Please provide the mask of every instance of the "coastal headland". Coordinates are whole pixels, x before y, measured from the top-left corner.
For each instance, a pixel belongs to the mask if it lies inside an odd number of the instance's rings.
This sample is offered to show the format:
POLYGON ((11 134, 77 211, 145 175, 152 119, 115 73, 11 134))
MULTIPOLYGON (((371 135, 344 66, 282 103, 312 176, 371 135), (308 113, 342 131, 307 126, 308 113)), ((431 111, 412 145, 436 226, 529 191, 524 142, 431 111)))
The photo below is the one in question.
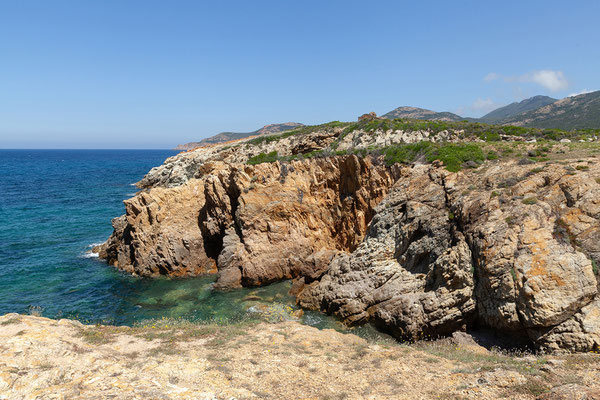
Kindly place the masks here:
POLYGON ((294 280, 292 291, 301 307, 333 314, 349 325, 370 323, 400 339, 414 341, 424 337, 441 337, 476 328, 490 328, 528 343, 534 349, 549 352, 591 352, 600 348, 600 299, 598 292, 600 253, 600 177, 598 131, 565 131, 456 122, 381 119, 368 114, 357 123, 335 122, 198 148, 167 159, 163 165, 152 169, 138 184, 140 193, 125 202, 126 214, 113 220, 114 234, 94 251, 120 270, 141 276, 193 276, 215 272, 215 288, 224 290, 264 285, 284 279, 294 280))

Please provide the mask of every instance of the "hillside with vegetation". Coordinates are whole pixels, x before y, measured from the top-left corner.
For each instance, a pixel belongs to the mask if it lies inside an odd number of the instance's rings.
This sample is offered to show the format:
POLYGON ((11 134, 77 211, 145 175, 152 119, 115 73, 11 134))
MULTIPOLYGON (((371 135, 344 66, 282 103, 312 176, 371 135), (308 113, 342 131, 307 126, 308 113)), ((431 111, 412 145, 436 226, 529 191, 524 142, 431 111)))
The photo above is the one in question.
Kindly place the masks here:
POLYGON ((506 124, 531 127, 569 130, 576 129, 595 129, 600 128, 600 91, 575 96, 567 97, 534 110, 523 113, 504 120, 502 123, 506 124))
POLYGON ((504 106, 494 110, 480 118, 479 121, 492 124, 501 124, 510 119, 520 114, 537 109, 557 101, 557 99, 546 96, 538 96, 540 95, 525 99, 519 102, 514 102, 506 106, 504 106))
POLYGON ((399 107, 381 116, 384 118, 391 119, 403 118, 408 119, 435 120, 446 121, 460 121, 465 118, 449 112, 437 112, 430 110, 421 108, 411 107, 403 106, 405 107, 399 107))
MULTIPOLYGON (((283 139, 294 137, 298 140, 307 135, 317 132, 338 132, 329 146, 302 153, 290 154, 281 154, 276 151, 262 152, 249 158, 247 162, 252 165, 279 160, 285 161, 333 155, 356 154, 362 155, 383 156, 387 164, 421 161, 431 162, 441 160, 449 171, 459 171, 470 161, 479 164, 488 159, 496 159, 500 157, 527 157, 532 156, 526 151, 516 149, 530 147, 544 149, 562 141, 563 145, 587 147, 584 143, 596 144, 600 133, 600 129, 567 130, 495 125, 476 122, 432 121, 413 119, 374 119, 356 122, 343 122, 335 121, 325 124, 313 126, 307 126, 280 134, 258 137, 233 146, 254 146, 275 143, 283 139), (402 140, 402 135, 408 131, 414 137, 408 142, 402 140)), ((534 159, 548 152, 544 150, 534 150, 534 159)))
POLYGON ((400 107, 383 115, 386 119, 415 119, 437 121, 458 122, 462 121, 477 122, 488 124, 521 126, 548 129, 572 130, 577 129, 600 129, 600 91, 569 97, 559 100, 546 96, 536 96, 498 108, 480 118, 463 117, 449 112, 437 112, 425 109, 410 107, 400 107))
POLYGON ((259 129, 251 132, 222 132, 218 134, 196 142, 191 142, 178 145, 174 150, 189 150, 194 148, 212 144, 222 143, 241 139, 252 136, 273 134, 297 128, 304 125, 300 123, 290 122, 266 125, 259 129))

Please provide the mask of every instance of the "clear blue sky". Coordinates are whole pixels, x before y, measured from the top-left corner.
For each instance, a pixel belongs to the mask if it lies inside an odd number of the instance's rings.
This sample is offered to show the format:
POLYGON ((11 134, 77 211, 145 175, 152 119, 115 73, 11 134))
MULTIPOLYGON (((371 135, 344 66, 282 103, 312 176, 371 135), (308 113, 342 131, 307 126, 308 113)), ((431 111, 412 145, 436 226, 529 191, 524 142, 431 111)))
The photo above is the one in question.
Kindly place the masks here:
POLYGON ((418 1, 210 1, 105 0, 101 1, 20 1, 0 0, 0 148, 167 148, 224 131, 250 131, 269 123, 292 121, 313 124, 336 120, 353 120, 361 113, 372 111, 382 114, 403 104, 456 113, 466 116, 480 116, 492 108, 538 94, 561 97, 587 90, 600 90, 600 1, 418 1))

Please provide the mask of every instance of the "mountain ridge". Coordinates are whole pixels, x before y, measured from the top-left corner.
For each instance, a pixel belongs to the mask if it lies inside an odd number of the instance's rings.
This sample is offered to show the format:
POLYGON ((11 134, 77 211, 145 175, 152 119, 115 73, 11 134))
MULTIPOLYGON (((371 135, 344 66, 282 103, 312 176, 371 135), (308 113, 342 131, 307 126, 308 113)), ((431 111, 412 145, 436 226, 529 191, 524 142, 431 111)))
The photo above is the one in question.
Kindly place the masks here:
POLYGON ((295 122, 286 122, 284 123, 268 124, 257 130, 250 132, 222 132, 201 140, 177 145, 174 150, 181 150, 185 151, 202 146, 227 142, 229 141, 242 139, 247 137, 259 135, 266 135, 278 133, 304 126, 304 124, 295 122))
MULTIPOLYGON (((569 130, 578 129, 593 129, 600 128, 600 90, 557 100, 548 96, 538 95, 500 107, 479 118, 464 117, 450 112, 439 112, 422 108, 407 106, 398 107, 382 115, 386 119, 412 119, 455 122, 465 121, 501 125, 510 125, 539 128, 569 130)), ((223 132, 201 140, 178 145, 175 150, 187 151, 199 147, 232 141, 254 136, 275 134, 305 126, 304 124, 295 122, 282 123, 266 125, 256 131, 248 132, 223 132)))
POLYGON ((503 124, 530 127, 568 130, 579 129, 592 129, 600 127, 600 91, 597 91, 575 96, 570 96, 557 101, 534 110, 529 111, 503 121, 503 124))
POLYGON ((403 106, 395 109, 382 115, 383 118, 393 119, 398 118, 423 119, 445 121, 460 121, 466 119, 458 115, 450 112, 438 112, 427 109, 408 106, 403 106))
POLYGON ((547 96, 538 95, 516 102, 507 105, 494 110, 480 118, 463 117, 449 112, 438 112, 427 109, 412 107, 399 107, 382 115, 387 119, 404 118, 427 120, 480 122, 489 124, 522 126, 539 128, 568 130, 581 129, 593 129, 600 128, 600 91, 596 91, 579 95, 566 97, 558 100, 547 96))
POLYGON ((496 109, 478 119, 487 123, 496 123, 512 117, 516 116, 525 112, 531 111, 555 102, 559 100, 548 96, 547 96, 537 95, 518 102, 514 102, 505 106, 496 109))

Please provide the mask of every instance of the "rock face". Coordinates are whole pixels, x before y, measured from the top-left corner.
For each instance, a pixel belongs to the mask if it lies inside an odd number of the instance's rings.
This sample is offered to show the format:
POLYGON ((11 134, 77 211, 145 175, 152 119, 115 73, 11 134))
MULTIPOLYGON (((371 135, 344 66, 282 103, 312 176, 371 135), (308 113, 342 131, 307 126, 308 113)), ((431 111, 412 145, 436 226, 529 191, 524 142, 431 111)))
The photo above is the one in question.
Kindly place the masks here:
POLYGON ((250 144, 210 147, 172 157, 163 166, 152 169, 139 185, 144 190, 126 202, 126 215, 113 220, 114 234, 97 251, 115 267, 143 276, 190 276, 217 272, 216 288, 264 285, 282 279, 295 279, 294 291, 301 306, 335 314, 349 324, 373 323, 400 338, 414 340, 424 337, 446 335, 471 327, 483 326, 529 338, 539 349, 588 351, 600 349, 600 310, 597 266, 600 262, 600 166, 595 159, 535 166, 509 161, 490 163, 476 169, 451 174, 440 165, 386 166, 380 157, 324 154, 318 158, 249 165, 245 162, 258 154, 277 151, 279 155, 288 156, 323 150, 335 140, 340 150, 419 141, 459 141, 460 132, 411 132, 393 131, 368 134, 359 130, 347 132, 334 128, 250 144))
POLYGON ((527 335, 537 347, 546 350, 568 349, 578 351, 597 350, 600 346, 598 284, 593 265, 598 262, 600 223, 600 185, 593 177, 600 173, 595 162, 591 171, 574 174, 568 166, 552 165, 541 171, 518 165, 500 165, 479 173, 450 173, 435 167, 419 166, 404 174, 376 210, 376 214, 363 241, 353 253, 340 255, 333 259, 327 273, 320 279, 304 286, 298 298, 301 305, 335 314, 351 323, 373 322, 400 337, 413 340, 425 335, 444 334, 475 323, 504 331, 527 335))
POLYGON ((421 166, 413 170, 407 169, 387 197, 376 209, 377 214, 371 223, 367 237, 353 254, 344 254, 334 259, 327 274, 319 281, 308 285, 302 292, 299 298, 301 305, 312 308, 320 307, 330 313, 334 313, 350 323, 362 323, 372 320, 379 326, 392 331, 396 336, 415 340, 423 336, 450 333, 466 325, 474 316, 476 305, 473 295, 474 279, 472 272, 472 255, 463 235, 449 215, 441 170, 430 171, 429 167, 421 166))
POLYGON ((217 286, 223 288, 260 285, 300 276, 314 276, 321 272, 336 251, 353 251, 366 232, 375 208, 395 181, 398 168, 372 164, 369 160, 351 156, 251 166, 218 162, 203 163, 202 175, 174 188, 155 187, 126 201, 126 215, 113 221, 115 232, 100 250, 100 256, 120 269, 143 276, 166 274, 176 276, 192 276, 218 270, 217 286))

